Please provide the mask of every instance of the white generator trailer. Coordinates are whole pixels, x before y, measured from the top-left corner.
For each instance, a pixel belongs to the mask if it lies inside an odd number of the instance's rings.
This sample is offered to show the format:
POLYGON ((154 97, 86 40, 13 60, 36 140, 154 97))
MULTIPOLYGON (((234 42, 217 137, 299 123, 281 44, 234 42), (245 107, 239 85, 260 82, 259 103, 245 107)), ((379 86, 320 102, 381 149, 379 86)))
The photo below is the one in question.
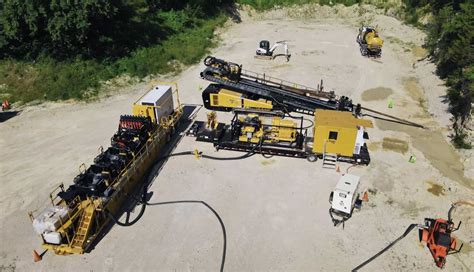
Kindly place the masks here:
POLYGON ((352 215, 354 208, 360 209, 362 201, 359 197, 359 192, 358 192, 360 180, 359 176, 348 174, 346 174, 341 177, 336 186, 333 192, 331 192, 329 200, 331 207, 329 211, 332 220, 335 227, 342 223, 344 227, 344 222, 349 219, 352 215))

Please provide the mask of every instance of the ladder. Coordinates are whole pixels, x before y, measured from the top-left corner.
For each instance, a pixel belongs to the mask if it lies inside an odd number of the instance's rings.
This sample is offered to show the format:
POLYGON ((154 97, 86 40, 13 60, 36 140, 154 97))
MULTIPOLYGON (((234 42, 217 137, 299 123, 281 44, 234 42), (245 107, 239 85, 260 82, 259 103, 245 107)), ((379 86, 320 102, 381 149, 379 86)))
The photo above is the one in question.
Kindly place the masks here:
POLYGON ((71 245, 76 248, 83 248, 84 243, 86 240, 91 227, 93 215, 94 215, 94 205, 90 204, 88 204, 85 208, 80 220, 79 225, 77 229, 71 245))
POLYGON ((336 168, 337 158, 337 154, 333 153, 327 153, 326 150, 326 145, 327 141, 325 141, 324 144, 323 159, 322 168, 334 169, 336 168))

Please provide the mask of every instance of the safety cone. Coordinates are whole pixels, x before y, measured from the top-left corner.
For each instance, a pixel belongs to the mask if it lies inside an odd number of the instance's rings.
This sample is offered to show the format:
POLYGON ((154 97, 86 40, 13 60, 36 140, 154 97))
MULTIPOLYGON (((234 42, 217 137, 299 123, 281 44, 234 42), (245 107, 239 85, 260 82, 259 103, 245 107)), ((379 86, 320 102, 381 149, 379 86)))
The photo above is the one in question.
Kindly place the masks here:
POLYGON ((10 109, 10 106, 8 100, 4 100, 2 104, 2 110, 6 110, 10 109))
POLYGON ((339 164, 336 168, 336 172, 339 173, 341 172, 339 164))
POLYGON ((35 250, 33 250, 33 252, 34 262, 38 262, 42 260, 42 258, 40 254, 37 254, 39 253, 35 250))
POLYGON ((362 199, 364 202, 368 202, 369 198, 368 197, 368 193, 366 190, 363 195, 362 199))

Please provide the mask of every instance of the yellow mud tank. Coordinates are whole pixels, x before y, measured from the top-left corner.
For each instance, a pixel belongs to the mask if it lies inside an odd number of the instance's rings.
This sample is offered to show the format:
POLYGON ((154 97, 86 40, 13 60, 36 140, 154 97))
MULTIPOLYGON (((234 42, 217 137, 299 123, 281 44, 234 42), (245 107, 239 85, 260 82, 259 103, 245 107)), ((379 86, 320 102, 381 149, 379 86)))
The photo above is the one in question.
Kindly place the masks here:
POLYGON ((120 217, 125 204, 135 192, 141 188, 144 177, 148 170, 162 153, 183 113, 183 109, 179 102, 177 86, 174 90, 171 85, 156 85, 135 103, 132 110, 134 115, 121 115, 118 129, 111 139, 111 145, 106 150, 99 148, 100 152, 88 168, 84 167, 74 179, 73 183, 67 188, 62 184, 50 194, 51 206, 41 209, 29 213, 35 232, 41 237, 43 249, 51 250, 58 254, 81 254, 88 251, 114 217, 120 217), (177 107, 173 105, 173 93, 176 97, 177 107))

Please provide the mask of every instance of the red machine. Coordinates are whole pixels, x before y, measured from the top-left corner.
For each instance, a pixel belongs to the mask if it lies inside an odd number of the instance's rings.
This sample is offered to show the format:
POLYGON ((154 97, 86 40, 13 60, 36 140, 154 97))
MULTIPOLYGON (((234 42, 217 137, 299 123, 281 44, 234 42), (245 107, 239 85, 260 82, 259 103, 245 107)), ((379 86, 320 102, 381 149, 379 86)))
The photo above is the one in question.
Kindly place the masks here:
POLYGON ((447 255, 458 253, 461 251, 463 244, 461 244, 460 248, 456 250, 457 240, 451 233, 459 229, 461 221, 456 228, 451 218, 452 211, 460 204, 467 204, 462 202, 457 203, 452 205, 448 213, 448 219, 435 219, 425 218, 425 225, 411 224, 406 230, 403 235, 398 238, 382 250, 372 257, 352 270, 353 271, 357 271, 364 266, 372 261, 386 251, 411 232, 414 228, 419 228, 419 240, 425 242, 434 259, 437 267, 443 268, 445 264, 447 255))

